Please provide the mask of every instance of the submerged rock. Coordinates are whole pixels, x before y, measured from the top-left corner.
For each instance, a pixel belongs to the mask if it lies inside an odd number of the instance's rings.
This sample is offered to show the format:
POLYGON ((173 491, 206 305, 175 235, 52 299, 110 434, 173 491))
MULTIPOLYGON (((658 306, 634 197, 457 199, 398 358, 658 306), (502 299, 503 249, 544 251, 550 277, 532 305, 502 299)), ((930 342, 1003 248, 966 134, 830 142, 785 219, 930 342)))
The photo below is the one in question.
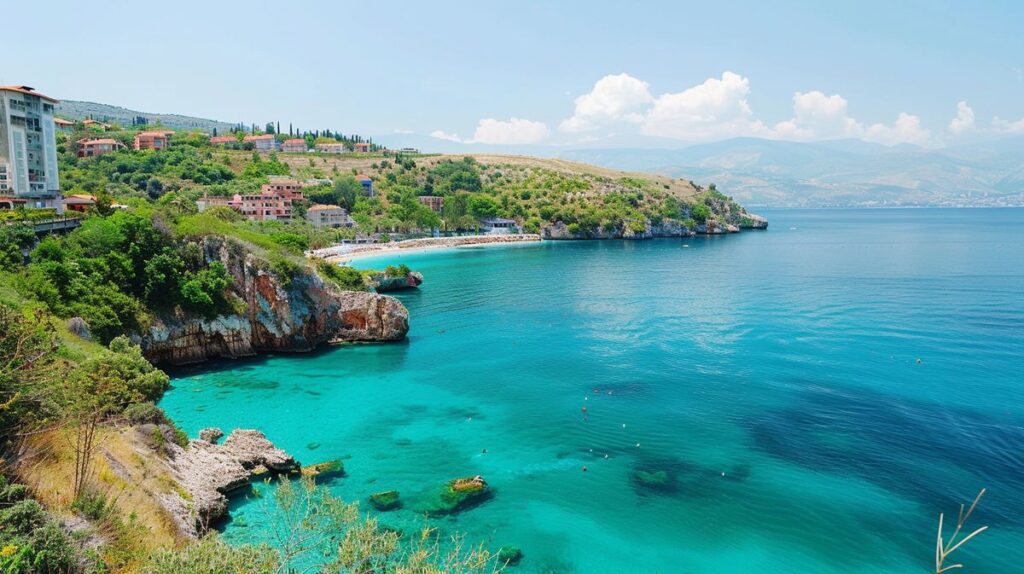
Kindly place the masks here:
POLYGON ((454 479, 443 486, 440 490, 430 497, 428 502, 422 505, 418 510, 430 516, 437 516, 454 514, 473 507, 489 499, 494 494, 481 476, 454 479))
POLYGON ((307 477, 313 477, 320 480, 327 480, 332 478, 345 476, 345 469, 344 464, 340 459, 335 459, 303 467, 301 471, 301 475, 307 477))
POLYGON ((158 495, 163 505, 170 513, 186 536, 196 537, 204 533, 212 522, 227 515, 228 494, 249 486, 252 475, 265 469, 269 473, 288 473, 298 471, 300 466, 291 455, 278 448, 259 431, 238 429, 232 432, 221 445, 201 439, 191 441, 186 450, 172 443, 168 445, 168 465, 174 477, 183 490, 158 495))
POLYGON ((401 506, 400 495, 398 491, 392 490, 371 494, 369 498, 370 503, 379 511, 387 511, 399 508, 401 506))
POLYGON ((515 566, 519 564, 523 557, 523 553, 521 549, 515 546, 503 546, 496 553, 498 565, 507 566, 515 566))
POLYGON ((676 488, 676 477, 668 471, 663 469, 635 469, 631 476, 632 481, 635 488, 642 491, 671 492, 676 488))

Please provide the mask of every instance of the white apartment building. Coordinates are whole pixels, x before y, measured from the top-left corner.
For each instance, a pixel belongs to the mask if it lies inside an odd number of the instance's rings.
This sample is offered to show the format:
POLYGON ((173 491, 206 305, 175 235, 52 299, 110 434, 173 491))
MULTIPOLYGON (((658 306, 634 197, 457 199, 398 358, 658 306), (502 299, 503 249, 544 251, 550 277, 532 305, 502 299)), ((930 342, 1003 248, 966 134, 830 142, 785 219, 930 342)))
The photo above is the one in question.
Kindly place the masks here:
POLYGON ((55 129, 53 113, 57 100, 38 93, 28 86, 0 86, 0 196, 8 196, 18 200, 24 200, 25 207, 41 207, 56 208, 58 212, 63 212, 58 176, 55 129))

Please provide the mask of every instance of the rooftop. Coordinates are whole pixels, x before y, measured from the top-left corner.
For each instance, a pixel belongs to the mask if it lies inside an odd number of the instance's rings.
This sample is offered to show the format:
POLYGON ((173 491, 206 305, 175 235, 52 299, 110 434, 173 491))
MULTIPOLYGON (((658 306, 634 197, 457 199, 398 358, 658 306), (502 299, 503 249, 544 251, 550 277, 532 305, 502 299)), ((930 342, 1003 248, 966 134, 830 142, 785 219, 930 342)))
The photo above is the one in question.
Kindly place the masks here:
POLYGON ((33 96, 46 100, 52 103, 60 103, 56 99, 46 96, 35 91, 33 87, 21 85, 19 86, 0 86, 0 91, 11 91, 33 96))
POLYGON ((307 212, 312 211, 340 210, 344 210, 341 207, 332 205, 320 204, 316 204, 311 206, 307 210, 307 212))

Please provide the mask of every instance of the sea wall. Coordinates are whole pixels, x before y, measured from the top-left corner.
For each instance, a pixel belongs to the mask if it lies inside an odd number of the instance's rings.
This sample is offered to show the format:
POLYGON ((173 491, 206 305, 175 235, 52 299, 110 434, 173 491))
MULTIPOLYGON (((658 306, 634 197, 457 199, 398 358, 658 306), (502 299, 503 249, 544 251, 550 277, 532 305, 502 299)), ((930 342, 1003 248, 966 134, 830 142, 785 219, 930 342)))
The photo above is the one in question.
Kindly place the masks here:
POLYGON ((231 291, 244 305, 244 311, 211 319, 201 317, 177 315, 158 317, 138 339, 145 356, 155 364, 181 365, 217 358, 237 358, 270 351, 300 352, 309 351, 322 343, 356 341, 392 341, 404 338, 408 330, 408 312, 397 299, 375 293, 343 291, 305 268, 300 268, 290 277, 282 277, 271 270, 269 264, 237 242, 217 237, 206 237, 200 243, 207 263, 218 261, 224 264, 232 279, 231 291))

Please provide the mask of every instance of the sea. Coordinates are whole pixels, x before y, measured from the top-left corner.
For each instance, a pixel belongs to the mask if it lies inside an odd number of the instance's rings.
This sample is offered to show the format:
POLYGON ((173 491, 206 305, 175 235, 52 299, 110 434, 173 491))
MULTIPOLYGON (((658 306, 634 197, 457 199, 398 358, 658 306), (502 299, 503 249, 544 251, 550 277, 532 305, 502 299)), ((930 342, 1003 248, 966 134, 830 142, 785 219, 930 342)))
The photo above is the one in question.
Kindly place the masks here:
MULTIPOLYGON (((396 294, 410 311, 410 335, 401 343, 341 345, 309 354, 279 354, 177 370, 161 406, 192 437, 205 427, 258 429, 305 464, 341 458, 347 474, 324 485, 384 525, 412 534, 424 526, 494 550, 511 545, 522 549, 523 561, 508 573, 933 573, 939 513, 949 522, 983 488, 987 490, 966 528, 989 527, 951 558, 973 574, 1024 573, 1024 209, 763 210, 771 228, 729 235, 635 241, 568 241, 452 249, 357 260, 366 269, 404 263, 425 276, 421 288, 396 294), (487 501, 453 515, 426 518, 423 506, 449 479, 482 476, 493 493, 487 501), (403 507, 380 513, 366 502, 372 492, 399 490, 403 507)), ((272 543, 263 495, 236 496, 222 536, 231 543, 272 543)))

